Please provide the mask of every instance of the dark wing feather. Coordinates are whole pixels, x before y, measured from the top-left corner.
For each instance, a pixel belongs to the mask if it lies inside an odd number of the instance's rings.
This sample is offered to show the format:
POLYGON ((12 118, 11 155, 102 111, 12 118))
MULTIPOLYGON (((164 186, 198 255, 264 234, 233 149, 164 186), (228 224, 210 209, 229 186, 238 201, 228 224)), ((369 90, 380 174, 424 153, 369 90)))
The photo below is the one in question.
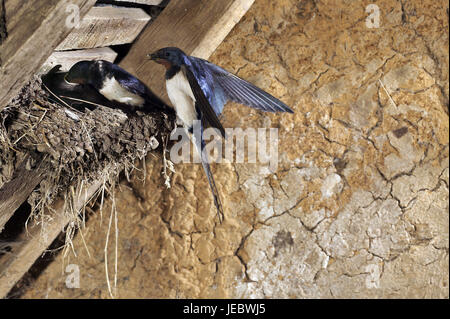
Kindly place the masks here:
POLYGON ((258 109, 268 112, 285 112, 294 113, 285 103, 247 81, 242 79, 235 75, 223 69, 216 65, 205 60, 193 57, 189 57, 193 65, 198 65, 202 68, 204 73, 208 75, 209 82, 214 81, 210 86, 221 88, 224 94, 227 99, 236 102, 258 109))
POLYGON ((196 79, 200 87, 217 115, 221 114, 224 106, 229 99, 226 95, 222 87, 214 80, 214 75, 208 67, 209 62, 205 60, 198 58, 187 56, 185 56, 184 62, 189 68, 192 72, 196 79))
POLYGON ((216 77, 217 80, 223 88, 230 100, 258 109, 268 112, 286 112, 293 113, 293 111, 285 104, 268 93, 248 82, 232 74, 226 75, 222 74, 216 77))
POLYGON ((203 91, 200 87, 194 75, 191 70, 187 67, 183 65, 182 70, 185 74, 188 80, 193 93, 196 100, 196 107, 198 107, 204 118, 211 126, 218 129, 223 137, 225 137, 225 131, 217 116, 217 115, 210 103, 206 97, 203 91))

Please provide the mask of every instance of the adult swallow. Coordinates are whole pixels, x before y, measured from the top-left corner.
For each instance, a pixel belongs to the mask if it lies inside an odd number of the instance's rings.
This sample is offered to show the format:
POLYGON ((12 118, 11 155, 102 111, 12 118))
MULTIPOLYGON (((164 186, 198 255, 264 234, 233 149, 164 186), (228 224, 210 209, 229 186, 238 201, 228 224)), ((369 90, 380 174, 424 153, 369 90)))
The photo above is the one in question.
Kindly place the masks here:
POLYGON ((133 112, 137 110, 145 112, 163 111, 170 113, 172 110, 141 81, 120 67, 110 62, 102 60, 94 61, 82 61, 78 62, 72 66, 65 76, 66 82, 87 85, 94 89, 109 101, 114 102, 114 105, 126 112, 133 112))
MULTIPOLYGON (((166 69, 166 87, 169 98, 175 109, 177 116, 183 124, 186 130, 192 134, 194 120, 200 120, 201 125, 207 124, 219 130, 222 136, 225 137, 225 131, 218 118, 227 102, 232 101, 268 112, 293 112, 288 106, 268 93, 218 66, 206 60, 186 55, 180 48, 168 47, 149 54, 149 57, 157 63, 162 64, 166 69)), ((219 217, 223 214, 223 210, 211 170, 204 150, 205 144, 201 133, 200 140, 195 143, 201 158, 215 202, 219 217)))

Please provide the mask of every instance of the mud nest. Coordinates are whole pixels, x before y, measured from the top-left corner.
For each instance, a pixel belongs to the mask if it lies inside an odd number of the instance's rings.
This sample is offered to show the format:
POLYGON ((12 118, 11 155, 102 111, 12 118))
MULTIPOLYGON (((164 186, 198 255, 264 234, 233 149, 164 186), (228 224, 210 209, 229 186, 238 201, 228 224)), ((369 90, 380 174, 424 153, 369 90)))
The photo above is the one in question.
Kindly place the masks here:
POLYGON ((136 167, 136 162, 143 159, 149 151, 163 150, 163 141, 167 141, 174 124, 174 118, 161 112, 150 114, 138 113, 131 115, 126 115, 121 111, 105 107, 101 107, 83 112, 77 111, 62 103, 43 88, 40 78, 36 77, 23 88, 18 96, 4 109, 0 112, 0 188, 12 178, 13 172, 17 169, 21 162, 26 161, 26 169, 35 169, 38 165, 45 168, 46 172, 43 179, 27 200, 34 211, 41 211, 51 206, 56 198, 68 196, 72 190, 100 179, 111 181, 117 180, 120 172, 124 170, 128 176, 136 167))

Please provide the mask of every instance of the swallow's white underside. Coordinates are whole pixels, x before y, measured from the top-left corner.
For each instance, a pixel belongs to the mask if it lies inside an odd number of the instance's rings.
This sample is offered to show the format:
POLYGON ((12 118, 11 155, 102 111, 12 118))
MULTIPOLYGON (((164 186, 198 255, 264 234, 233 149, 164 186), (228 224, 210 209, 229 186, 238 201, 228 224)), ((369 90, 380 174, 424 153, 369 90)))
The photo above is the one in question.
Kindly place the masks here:
POLYGON ((195 98, 194 96, 188 80, 182 71, 180 71, 170 79, 166 81, 166 87, 169 98, 176 111, 177 117, 181 120, 187 130, 193 126, 194 120, 197 120, 197 114, 195 108, 195 98))
POLYGON ((103 88, 98 91, 109 100, 115 101, 126 104, 136 106, 142 106, 145 102, 143 98, 138 95, 132 93, 127 90, 121 86, 119 82, 113 77, 105 80, 103 88))

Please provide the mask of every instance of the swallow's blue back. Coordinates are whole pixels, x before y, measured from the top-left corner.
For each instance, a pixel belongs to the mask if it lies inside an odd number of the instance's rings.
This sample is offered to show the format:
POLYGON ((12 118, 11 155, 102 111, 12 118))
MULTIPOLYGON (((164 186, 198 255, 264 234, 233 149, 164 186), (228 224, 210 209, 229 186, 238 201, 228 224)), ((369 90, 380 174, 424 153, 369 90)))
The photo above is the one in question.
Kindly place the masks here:
POLYGON ((214 64, 202 59, 190 56, 184 56, 185 63, 191 70, 204 93, 217 115, 222 113, 224 106, 229 100, 242 104, 261 110, 268 112, 285 112, 294 113, 286 104, 263 90, 214 64))

